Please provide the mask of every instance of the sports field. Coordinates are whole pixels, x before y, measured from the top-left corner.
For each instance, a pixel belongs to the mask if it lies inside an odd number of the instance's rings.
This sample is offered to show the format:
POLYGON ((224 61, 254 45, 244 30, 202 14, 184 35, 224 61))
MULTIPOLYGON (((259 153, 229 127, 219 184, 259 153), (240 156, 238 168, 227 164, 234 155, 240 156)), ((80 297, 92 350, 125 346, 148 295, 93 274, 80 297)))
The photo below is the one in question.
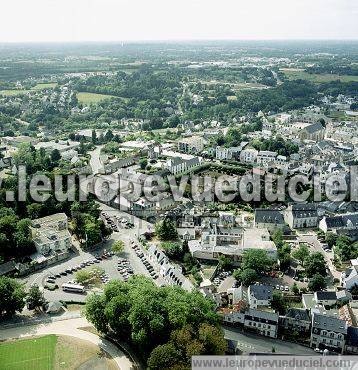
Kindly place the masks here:
POLYGON ((5 370, 49 370, 53 369, 55 350, 57 339, 56 335, 49 335, 43 337, 5 342, 0 344, 0 368, 5 370))
POLYGON ((29 339, 9 340, 0 344, 0 370, 54 370, 97 369, 118 370, 118 367, 113 359, 109 355, 96 345, 84 340, 68 336, 48 335, 29 339))

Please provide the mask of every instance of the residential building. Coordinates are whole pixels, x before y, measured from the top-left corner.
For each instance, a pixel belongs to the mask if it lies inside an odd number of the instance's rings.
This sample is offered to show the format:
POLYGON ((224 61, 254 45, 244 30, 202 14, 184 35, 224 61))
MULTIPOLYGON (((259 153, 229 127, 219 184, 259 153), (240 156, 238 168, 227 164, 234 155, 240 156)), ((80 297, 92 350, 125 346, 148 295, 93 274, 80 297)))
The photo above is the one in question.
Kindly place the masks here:
POLYGON ((168 171, 174 175, 178 175, 194 169, 200 165, 200 161, 198 157, 194 157, 190 159, 183 159, 178 157, 174 157, 169 159, 166 164, 168 171))
POLYGON ((246 148, 248 149, 243 149, 240 153, 240 162, 245 163, 255 163, 258 155, 258 151, 256 149, 250 148, 246 148))
POLYGON ((204 140, 202 137, 198 136, 190 136, 192 137, 184 138, 180 139, 177 144, 178 150, 180 152, 182 152, 190 154, 198 154, 202 152, 204 148, 204 140))
POLYGON ((313 298, 318 305, 327 306, 331 306, 335 305, 340 302, 341 303, 345 303, 349 302, 352 298, 350 293, 345 290, 340 290, 342 291, 318 291, 314 293, 314 298, 313 298))
POLYGON ((310 228, 315 228, 318 223, 318 217, 317 208, 316 204, 312 203, 297 203, 289 206, 286 210, 284 214, 285 222, 289 225, 291 229, 310 228))
POLYGON ((254 285, 250 285, 248 289, 248 300, 250 308, 254 308, 255 309, 259 307, 269 307, 272 299, 273 288, 271 286, 262 284, 256 284, 254 285))
POLYGON ((358 237, 358 213, 352 213, 350 214, 346 214, 328 217, 325 216, 319 223, 319 228, 326 233, 331 232, 342 235, 346 235, 355 239, 358 237))
POLYGON ((259 334, 273 338, 277 338, 279 315, 273 312, 260 311, 255 309, 250 308, 245 312, 244 319, 244 327, 254 330, 259 334))
POLYGON ((58 213, 53 215, 33 220, 31 228, 32 236, 36 248, 38 253, 45 255, 47 255, 55 251, 66 252, 70 248, 72 244, 71 240, 71 236, 68 230, 68 219, 65 213, 58 213))
POLYGON ((268 166, 271 162, 272 164, 276 162, 276 158, 277 158, 278 154, 277 152, 267 151, 259 151, 257 157, 257 162, 258 164, 264 166, 268 166))
POLYGON ((293 308, 289 308, 286 314, 281 321, 284 328, 289 331, 294 332, 298 332, 299 334, 310 333, 311 322, 311 318, 309 312, 309 310, 305 309, 293 308))
POLYGON ((263 209, 257 208, 256 210, 255 208, 254 221, 255 227, 260 228, 266 228, 271 231, 273 231, 277 229, 284 229, 286 225, 283 215, 279 210, 273 209, 263 209))
POLYGON ((326 349, 337 352, 342 353, 344 351, 347 334, 347 322, 336 317, 325 314, 322 314, 317 312, 313 312, 311 325, 312 325, 311 333, 310 346, 314 348, 326 349))
POLYGON ((358 286, 358 265, 353 265, 344 271, 343 271, 341 275, 341 285, 348 290, 351 290, 354 286, 358 286))

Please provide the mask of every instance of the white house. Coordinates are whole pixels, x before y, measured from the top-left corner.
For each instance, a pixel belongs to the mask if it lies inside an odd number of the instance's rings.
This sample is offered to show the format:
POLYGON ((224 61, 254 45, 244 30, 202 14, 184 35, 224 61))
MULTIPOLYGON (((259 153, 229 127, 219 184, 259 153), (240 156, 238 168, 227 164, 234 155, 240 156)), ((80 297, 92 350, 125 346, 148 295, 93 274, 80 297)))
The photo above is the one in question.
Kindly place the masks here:
POLYGON ((256 284, 254 285, 250 285, 248 289, 248 300, 250 308, 266 307, 271 305, 270 304, 272 299, 272 294, 273 290, 271 286, 267 285, 260 284, 256 284))
POLYGON ((240 156, 240 162, 245 163, 255 163, 258 155, 258 151, 257 150, 252 148, 248 148, 241 151, 240 156))

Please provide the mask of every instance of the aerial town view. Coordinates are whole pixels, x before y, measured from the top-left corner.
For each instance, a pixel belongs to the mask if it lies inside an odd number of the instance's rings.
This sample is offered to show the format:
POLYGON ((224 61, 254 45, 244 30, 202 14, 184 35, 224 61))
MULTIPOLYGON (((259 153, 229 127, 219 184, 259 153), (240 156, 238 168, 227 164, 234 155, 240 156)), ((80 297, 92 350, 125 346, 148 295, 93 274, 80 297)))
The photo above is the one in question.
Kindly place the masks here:
POLYGON ((141 0, 125 1, 103 0, 14 0, 3 6, 0 27, 0 370, 148 370, 300 368, 299 362, 283 364, 282 359, 306 360, 305 369, 358 369, 358 3, 350 0, 235 1, 193 0, 141 0), (277 361, 265 366, 263 360, 277 361))

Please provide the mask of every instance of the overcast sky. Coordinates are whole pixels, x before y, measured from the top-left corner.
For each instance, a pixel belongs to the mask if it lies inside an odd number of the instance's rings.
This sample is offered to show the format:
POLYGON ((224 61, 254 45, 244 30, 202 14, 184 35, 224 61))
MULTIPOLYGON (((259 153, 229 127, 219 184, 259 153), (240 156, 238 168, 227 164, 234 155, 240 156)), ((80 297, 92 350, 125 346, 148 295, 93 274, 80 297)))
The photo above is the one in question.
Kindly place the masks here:
POLYGON ((1 2, 0 42, 47 41, 114 41, 137 40, 176 40, 199 39, 358 39, 358 0, 353 0, 13 0, 1 2))

